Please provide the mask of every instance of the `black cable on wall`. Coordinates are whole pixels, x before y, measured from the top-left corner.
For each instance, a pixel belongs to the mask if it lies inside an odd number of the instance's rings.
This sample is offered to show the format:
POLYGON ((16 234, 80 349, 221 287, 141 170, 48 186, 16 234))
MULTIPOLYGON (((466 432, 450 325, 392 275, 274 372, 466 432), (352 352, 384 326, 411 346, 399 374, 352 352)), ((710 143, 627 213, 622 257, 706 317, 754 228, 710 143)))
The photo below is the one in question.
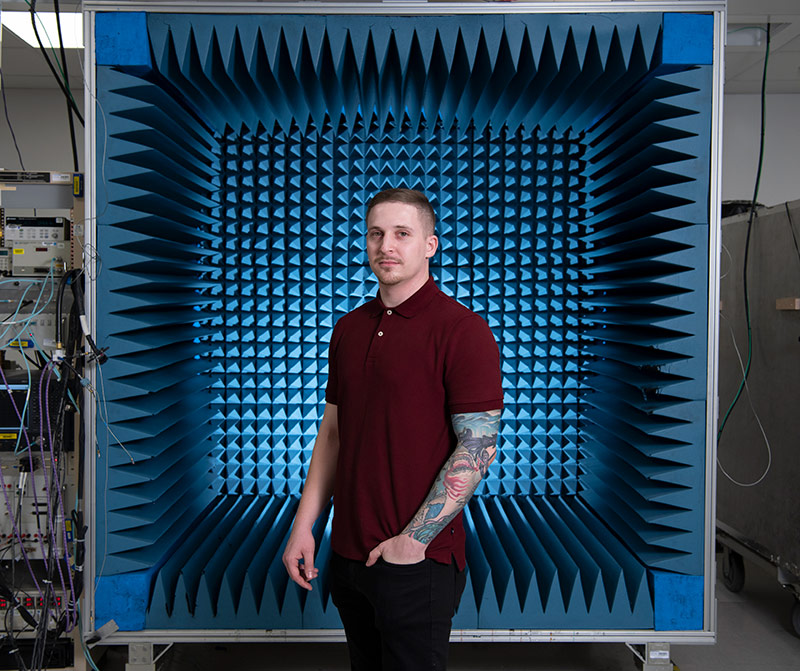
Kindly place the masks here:
POLYGON ((748 268, 750 241, 756 211, 762 171, 765 143, 766 109, 766 82, 770 52, 771 24, 768 22, 766 29, 766 41, 764 67, 762 74, 760 101, 760 134, 759 153, 753 197, 751 203, 748 221, 744 252, 744 258, 742 274, 743 284, 743 293, 747 331, 748 355, 743 375, 735 396, 721 422, 718 431, 717 438, 719 442, 726 424, 744 389, 751 369, 752 359, 752 347, 753 343, 748 281, 748 268))
POLYGON ((36 0, 31 0, 30 7, 31 20, 35 35, 42 54, 59 87, 66 98, 68 104, 76 116, 81 126, 84 126, 84 120, 69 90, 56 71, 54 66, 47 53, 41 40, 36 23, 36 0))

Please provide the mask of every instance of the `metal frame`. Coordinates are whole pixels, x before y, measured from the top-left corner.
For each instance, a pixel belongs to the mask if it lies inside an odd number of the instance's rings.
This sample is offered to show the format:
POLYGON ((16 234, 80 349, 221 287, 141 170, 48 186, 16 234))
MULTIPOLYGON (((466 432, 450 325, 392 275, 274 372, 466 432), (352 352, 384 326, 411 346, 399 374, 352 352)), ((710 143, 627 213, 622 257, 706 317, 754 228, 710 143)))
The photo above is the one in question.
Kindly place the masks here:
POLYGON ((706 567, 704 576, 707 593, 704 612, 704 628, 714 633, 716 640, 717 614, 715 593, 716 587, 716 474, 718 421, 719 311, 720 294, 719 275, 721 244, 722 157, 723 151, 722 136, 724 67, 724 58, 726 38, 726 5, 715 11, 712 108, 709 216, 708 339, 707 343, 708 363, 706 402, 706 431, 705 526, 706 530, 705 547, 706 567))
POLYGON ((565 1, 536 0, 497 6, 478 1, 453 3, 418 0, 387 0, 383 2, 321 2, 317 0, 290 2, 249 2, 235 1, 222 4, 205 0, 194 2, 187 0, 152 2, 123 2, 108 0, 86 0, 83 4, 85 12, 108 11, 135 11, 208 14, 270 14, 277 13, 300 14, 350 14, 409 15, 432 14, 469 14, 604 13, 670 11, 724 13, 725 0, 668 0, 664 2, 649 0, 589 0, 565 1))
MULTIPOLYGON (((86 438, 84 467, 84 520, 87 527, 85 543, 89 551, 85 553, 83 606, 80 611, 81 625, 84 632, 94 632, 96 628, 94 621, 94 583, 96 574, 95 557, 95 510, 90 493, 93 489, 96 475, 96 466, 94 456, 97 415, 94 399, 88 390, 84 390, 82 414, 86 438)), ((85 40, 84 91, 84 105, 86 126, 84 165, 87 173, 84 182, 85 212, 85 244, 88 249, 96 248, 96 231, 97 205, 95 201, 95 185, 97 177, 97 167, 95 159, 97 120, 94 45, 94 12, 85 12, 83 24, 84 35, 90 37, 85 40)), ((94 282, 86 281, 84 291, 86 316, 91 334, 96 334, 95 287, 94 282)), ((94 255, 85 260, 87 277, 94 277, 97 270, 94 255)), ((86 372, 92 387, 96 387, 98 379, 97 370, 92 366, 86 372)))
MULTIPOLYGON (((718 406, 717 389, 718 356, 721 171, 722 155, 722 118, 726 0, 670 0, 665 2, 588 0, 577 2, 522 2, 495 4, 475 3, 428 3, 415 0, 353 3, 327 2, 230 2, 223 4, 205 1, 143 2, 116 2, 101 0, 88 0, 83 3, 85 45, 85 106, 88 132, 85 141, 86 243, 89 248, 95 243, 98 206, 94 201, 96 179, 104 177, 97 172, 97 121, 94 45, 95 14, 99 11, 134 11, 209 14, 378 14, 383 15, 593 13, 699 12, 714 14, 714 41, 709 216, 709 254, 707 350, 708 360, 706 422, 705 525, 704 616, 703 629, 696 631, 609 630, 457 630, 452 632, 451 642, 577 642, 711 644, 716 641, 717 614, 715 593, 716 573, 715 549, 716 443, 718 406)), ((116 632, 101 640, 108 644, 136 644, 144 639, 157 643, 219 641, 238 642, 339 642, 345 640, 343 630, 310 630, 200 629, 196 630, 145 630, 138 632, 116 632)), ((87 589, 81 615, 84 632, 95 632, 93 587, 97 574, 94 550, 87 553, 85 573, 87 589)), ((99 415, 87 391, 84 416, 88 447, 94 448, 95 428, 99 415)), ((85 509, 89 548, 96 548, 95 522, 96 510, 88 498, 85 509)), ((88 282, 85 290, 87 315, 91 330, 95 331, 95 294, 93 284, 88 282)), ((86 491, 91 491, 96 477, 96 459, 87 459, 85 465, 86 491)), ((88 371, 92 386, 98 387, 97 367, 88 371)), ((95 261, 92 257, 87 272, 96 272, 95 261)))
MULTIPOLYGON (((650 630, 585 630, 467 629, 452 631, 450 639, 452 643, 549 643, 562 642, 577 643, 594 642, 643 644, 652 643, 683 645, 715 643, 715 632, 657 632, 650 630)), ((212 642, 284 642, 288 643, 317 642, 325 643, 346 642, 344 631, 339 629, 231 629, 163 630, 150 629, 139 632, 117 632, 101 640, 97 644, 119 645, 137 643, 146 640, 158 645, 173 642, 191 643, 212 642)))

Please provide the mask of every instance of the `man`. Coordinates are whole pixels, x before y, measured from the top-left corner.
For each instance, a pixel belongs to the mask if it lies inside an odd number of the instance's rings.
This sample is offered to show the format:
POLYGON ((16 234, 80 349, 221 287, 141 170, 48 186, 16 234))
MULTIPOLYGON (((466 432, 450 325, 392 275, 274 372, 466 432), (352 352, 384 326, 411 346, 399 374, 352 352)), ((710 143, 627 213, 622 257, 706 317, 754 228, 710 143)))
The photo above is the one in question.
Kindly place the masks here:
POLYGON ((485 320, 439 291, 429 274, 429 260, 437 250, 434 211, 423 193, 406 189, 390 189, 375 195, 368 205, 366 243, 370 266, 379 283, 378 296, 337 321, 330 344, 326 404, 301 500, 283 560, 291 579, 307 590, 319 571, 314 565, 313 524, 333 494, 334 511, 330 573, 331 596, 344 624, 353 670, 394 670, 445 669, 452 618, 464 587, 465 543, 461 512, 495 456, 502 397, 498 348, 485 320))

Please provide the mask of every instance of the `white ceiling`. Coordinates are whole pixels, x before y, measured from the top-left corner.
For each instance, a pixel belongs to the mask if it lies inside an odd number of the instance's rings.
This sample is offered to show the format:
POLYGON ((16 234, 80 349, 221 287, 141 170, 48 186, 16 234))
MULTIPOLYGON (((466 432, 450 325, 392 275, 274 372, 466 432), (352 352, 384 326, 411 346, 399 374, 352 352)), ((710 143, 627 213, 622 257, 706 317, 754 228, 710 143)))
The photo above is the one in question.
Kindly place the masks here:
MULTIPOLYGON (((767 79, 767 92, 772 93, 789 93, 800 94, 800 0, 728 0, 728 28, 734 30, 746 26, 765 26, 769 22, 773 25, 767 79)), ((10 89, 17 88, 39 89, 57 87, 39 51, 29 46, 10 31, 3 29, 0 59, 5 86, 10 89)), ((763 44, 756 46, 738 46, 729 43, 725 51, 726 78, 725 93, 756 93, 760 91, 765 49, 763 44)), ((67 62, 72 87, 81 88, 82 54, 76 50, 69 50, 67 62)), ((24 9, 28 6, 24 1, 6 0, 2 2, 3 9, 24 9)), ((75 10, 81 2, 62 0, 59 5, 62 11, 75 10)), ((36 7, 43 11, 52 9, 52 2, 39 1, 36 7)), ((736 40, 747 37, 746 31, 738 31, 736 40)), ((729 42, 735 40, 729 34, 729 42)))
MULTIPOLYGON (((791 93, 800 94, 800 0, 728 0, 728 29, 734 30, 750 25, 766 26, 767 22, 772 23, 770 51, 767 75, 767 93, 791 93)), ((734 46, 735 34, 729 33, 725 56, 725 93, 756 93, 760 91, 763 72, 765 46, 734 46)))
MULTIPOLYGON (((39 50, 30 46, 9 30, 2 28, 2 50, 0 57, 4 85, 9 89, 19 88, 32 89, 57 89, 58 86, 39 50)), ((83 55, 81 50, 72 49, 67 51, 67 69, 70 76, 70 87, 80 91, 82 80, 82 65, 83 55)), ((25 1, 0 0, 3 10, 25 11, 29 8, 25 1)), ((81 2, 74 0, 59 0, 60 11, 76 11, 80 9, 81 2)), ((53 2, 39 2, 35 5, 39 11, 53 11, 53 2)))

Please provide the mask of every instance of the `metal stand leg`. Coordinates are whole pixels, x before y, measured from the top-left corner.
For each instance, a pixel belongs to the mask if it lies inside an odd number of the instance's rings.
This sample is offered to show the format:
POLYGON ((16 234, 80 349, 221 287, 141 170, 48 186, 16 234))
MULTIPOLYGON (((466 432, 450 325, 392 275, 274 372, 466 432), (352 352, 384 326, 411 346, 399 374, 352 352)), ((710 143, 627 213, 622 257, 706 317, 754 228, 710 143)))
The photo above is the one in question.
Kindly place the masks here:
POLYGON ((628 645, 629 649, 633 652, 639 664, 642 671, 673 671, 674 667, 670 658, 670 644, 666 643, 647 643, 643 649, 639 646, 628 645))
POLYGON ((670 657, 670 645, 667 643, 649 643, 645 645, 646 658, 643 667, 643 671, 672 671, 673 667, 670 657))
POLYGON ((128 646, 128 662, 125 667, 125 671, 155 671, 156 669, 153 653, 153 644, 147 642, 143 643, 130 643, 128 646))

